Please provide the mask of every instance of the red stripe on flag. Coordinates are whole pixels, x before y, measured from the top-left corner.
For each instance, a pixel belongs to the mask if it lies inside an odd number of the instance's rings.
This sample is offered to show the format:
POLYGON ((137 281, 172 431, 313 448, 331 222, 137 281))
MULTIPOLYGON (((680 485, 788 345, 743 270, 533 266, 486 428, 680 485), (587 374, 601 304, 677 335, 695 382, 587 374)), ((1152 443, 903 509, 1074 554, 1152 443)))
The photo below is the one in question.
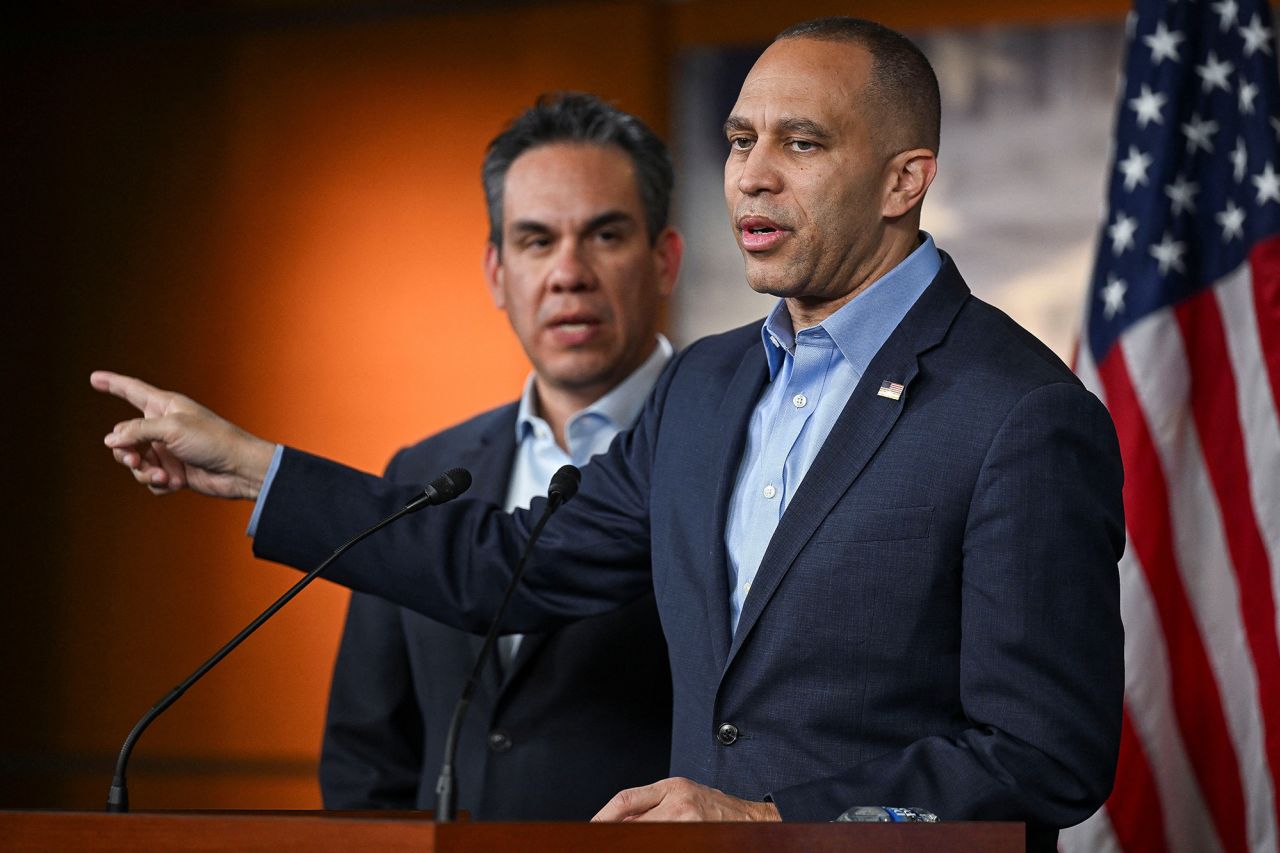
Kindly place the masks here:
POLYGON ((1280 237, 1272 237, 1255 244, 1248 257, 1252 272, 1254 303, 1263 358, 1269 376, 1273 405, 1280 410, 1280 237))
POLYGON ((1147 577, 1168 654, 1173 705, 1185 746, 1225 853, 1246 853, 1244 800, 1238 763, 1223 712, 1221 695, 1190 606, 1174 552, 1168 490, 1158 455, 1132 383, 1121 346, 1115 346, 1097 366, 1120 443, 1125 468, 1124 505, 1129 538, 1147 577))
POLYGON ((1113 792, 1106 804, 1107 815, 1117 840, 1124 853, 1165 853, 1169 849, 1165 833, 1165 823, 1161 804, 1157 794, 1158 784, 1129 713, 1127 706, 1123 713, 1119 756, 1113 792))
MULTIPOLYGON (((1227 544, 1237 581, 1243 624, 1257 677, 1266 755, 1272 776, 1280 779, 1280 647, 1277 643, 1275 599, 1271 581, 1270 562, 1251 500, 1250 471, 1247 463, 1237 397, 1237 386, 1230 359, 1221 312, 1212 289, 1185 300, 1175 311, 1185 344, 1191 378, 1190 401, 1207 469, 1221 513, 1227 544)), ((1237 701, 1250 701, 1250 697, 1241 697, 1237 701)), ((1273 793, 1272 810, 1277 807, 1273 793)))

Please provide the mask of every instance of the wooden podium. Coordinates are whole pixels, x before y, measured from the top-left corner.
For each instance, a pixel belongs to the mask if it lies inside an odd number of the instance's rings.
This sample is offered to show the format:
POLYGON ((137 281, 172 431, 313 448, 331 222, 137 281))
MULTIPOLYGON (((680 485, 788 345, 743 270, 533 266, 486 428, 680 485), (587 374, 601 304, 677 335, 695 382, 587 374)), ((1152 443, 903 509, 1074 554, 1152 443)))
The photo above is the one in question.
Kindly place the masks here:
POLYGON ((924 824, 818 823, 660 823, 595 824, 587 823, 458 823, 435 825, 427 813, 329 812, 164 812, 113 814, 94 812, 0 811, 0 847, 7 851, 262 851, 303 850, 309 853, 360 851, 403 851, 451 853, 598 853, 603 850, 624 853, 750 853, 757 850, 778 853, 1023 853, 1023 824, 971 822, 924 824))

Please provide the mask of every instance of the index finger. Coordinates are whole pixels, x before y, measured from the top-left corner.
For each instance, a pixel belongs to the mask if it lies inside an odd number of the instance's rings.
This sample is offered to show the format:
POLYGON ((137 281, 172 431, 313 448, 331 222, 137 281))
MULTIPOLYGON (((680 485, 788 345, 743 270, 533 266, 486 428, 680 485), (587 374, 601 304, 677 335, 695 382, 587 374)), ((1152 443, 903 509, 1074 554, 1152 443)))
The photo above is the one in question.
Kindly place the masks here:
POLYGON ((592 822, 608 822, 619 821, 642 815, 658 805, 663 799, 664 795, 657 782, 646 786, 628 789, 619 792, 592 818, 592 822))
POLYGON ((110 372, 99 370, 91 373, 90 383, 96 390, 111 394, 128 402, 140 410, 145 411, 150 403, 161 403, 168 393, 152 386, 139 379, 110 372))

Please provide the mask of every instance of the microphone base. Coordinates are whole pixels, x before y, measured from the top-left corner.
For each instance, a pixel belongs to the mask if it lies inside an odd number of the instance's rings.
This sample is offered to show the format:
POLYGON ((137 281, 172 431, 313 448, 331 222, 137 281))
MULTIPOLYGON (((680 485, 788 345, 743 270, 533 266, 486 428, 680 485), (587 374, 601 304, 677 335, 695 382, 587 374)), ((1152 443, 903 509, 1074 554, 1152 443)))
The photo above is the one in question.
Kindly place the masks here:
POLYGON ((121 783, 112 785, 109 791, 105 810, 109 813, 129 813, 129 801, 127 788, 121 783))

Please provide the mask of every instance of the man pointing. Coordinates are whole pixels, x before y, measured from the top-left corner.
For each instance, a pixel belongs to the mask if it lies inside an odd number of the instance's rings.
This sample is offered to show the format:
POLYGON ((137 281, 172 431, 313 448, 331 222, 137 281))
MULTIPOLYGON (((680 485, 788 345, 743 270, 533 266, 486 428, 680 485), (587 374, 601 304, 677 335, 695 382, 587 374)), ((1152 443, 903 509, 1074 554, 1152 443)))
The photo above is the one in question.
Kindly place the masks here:
MULTIPOLYGON (((807 22, 783 32, 755 64, 727 121, 726 201, 752 288, 781 297, 767 321, 694 343, 671 363, 633 429, 584 470, 581 492, 547 527, 510 613, 517 629, 590 616, 654 590, 670 652, 674 697, 671 779, 618 794, 599 818, 830 820, 855 805, 918 806, 947 819, 1026 820, 1031 849, 1053 850, 1056 830, 1090 815, 1110 791, 1119 741, 1123 667, 1116 564, 1123 547, 1120 461, 1107 413, 1049 350, 999 312, 972 297, 953 262, 919 228, 920 207, 938 166, 937 81, 922 54, 904 37, 870 22, 841 18, 807 22)), ((388 572, 336 565, 333 579, 478 631, 526 537, 531 517, 463 499, 442 508, 405 542, 369 542, 388 572)), ((254 541, 258 555, 302 567, 316 563, 330 543, 300 534, 317 517, 359 528, 406 499, 407 490, 298 451, 285 450, 254 541)), ((186 452, 255 486, 264 474, 260 448, 202 412, 186 452)), ((166 489, 173 477, 145 454, 176 427, 144 418, 120 424, 106 441, 145 483, 166 489)))

